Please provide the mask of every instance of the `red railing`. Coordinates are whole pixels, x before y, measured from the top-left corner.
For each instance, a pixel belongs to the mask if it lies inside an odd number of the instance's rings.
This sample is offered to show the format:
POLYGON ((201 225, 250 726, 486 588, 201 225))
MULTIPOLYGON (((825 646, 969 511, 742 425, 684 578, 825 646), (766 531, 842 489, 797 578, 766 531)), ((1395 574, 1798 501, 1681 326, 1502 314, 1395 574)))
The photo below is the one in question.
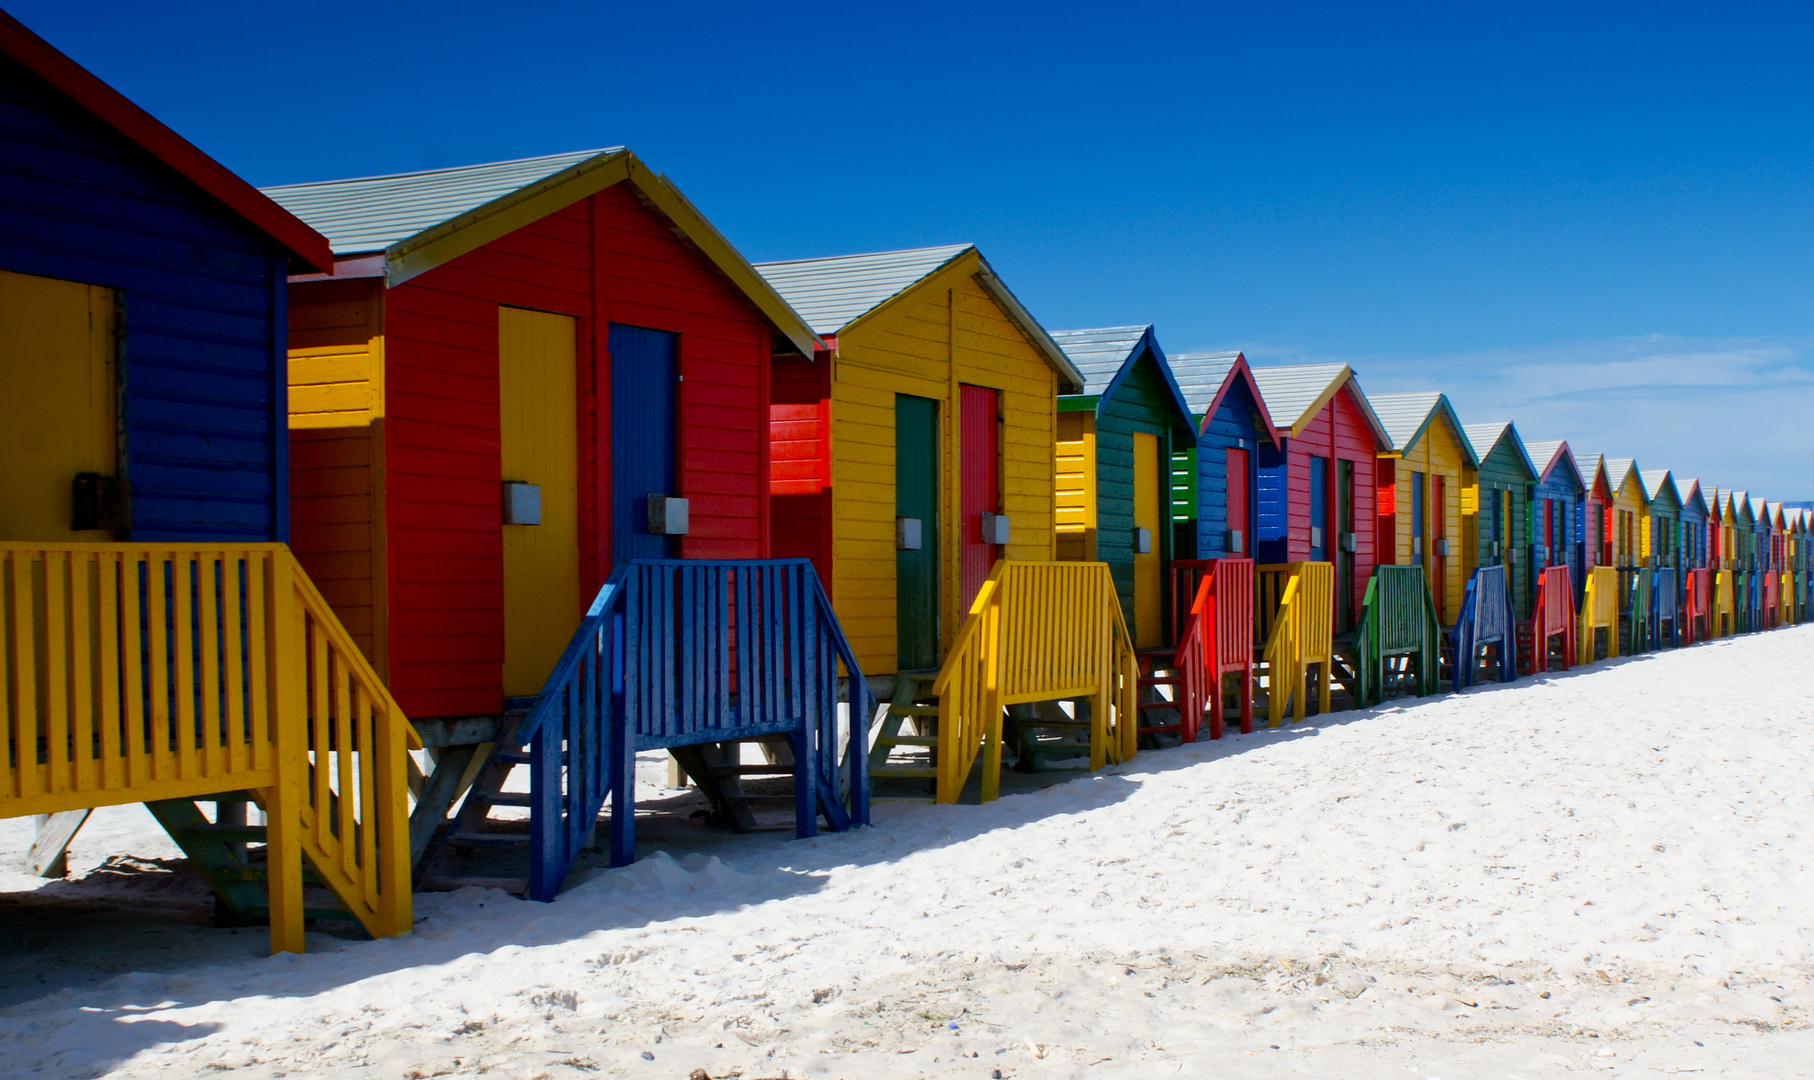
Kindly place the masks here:
POLYGON ((1714 631, 1713 594, 1713 570, 1705 568, 1686 571, 1683 612, 1684 624, 1684 645, 1711 638, 1714 631))
POLYGON ((1532 621, 1532 650, 1530 670, 1534 673, 1548 671, 1551 642, 1559 636, 1562 640, 1562 670, 1568 670, 1574 657, 1576 625, 1573 586, 1567 566, 1551 566, 1541 572, 1532 621))
MULTIPOLYGON (((1227 558, 1211 560, 1180 560, 1172 563, 1173 615, 1179 722, 1175 728, 1182 742, 1193 742, 1199 736, 1204 712, 1208 708, 1211 739, 1220 739, 1223 733, 1223 678, 1232 675, 1239 680, 1242 732, 1252 732, 1252 614, 1253 572, 1250 558, 1227 558)), ((1172 725, 1143 730, 1174 730, 1172 725)))

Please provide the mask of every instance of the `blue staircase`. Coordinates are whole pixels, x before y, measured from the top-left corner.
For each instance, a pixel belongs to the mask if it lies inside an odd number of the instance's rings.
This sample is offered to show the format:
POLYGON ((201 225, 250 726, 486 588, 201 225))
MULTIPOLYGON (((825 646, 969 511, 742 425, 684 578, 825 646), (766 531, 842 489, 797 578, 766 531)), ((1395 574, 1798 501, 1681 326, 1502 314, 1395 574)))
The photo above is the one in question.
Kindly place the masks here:
POLYGON ((1515 628, 1504 566, 1482 566, 1473 571, 1467 583, 1459 618, 1450 633, 1453 652, 1453 687, 1458 693, 1474 683, 1481 658, 1480 649, 1497 644, 1500 682, 1513 682, 1517 677, 1515 628))
POLYGON ((795 833, 802 838, 816 835, 821 814, 834 832, 869 823, 866 729, 875 703, 811 564, 805 559, 737 560, 663 560, 632 560, 621 565, 600 590, 544 687, 489 755, 445 839, 444 849, 527 848, 527 878, 481 878, 451 874, 443 855, 424 886, 445 888, 467 883, 501 885, 541 901, 551 900, 586 846, 608 800, 610 865, 623 867, 634 859, 634 761, 638 751, 759 741, 782 748, 780 769, 688 768, 716 804, 736 790, 735 775, 758 771, 792 775, 795 833), (528 807, 528 835, 488 819, 491 806, 528 807), (519 764, 529 770, 529 793, 503 791, 504 781, 519 764), (848 721, 839 725, 840 664, 848 681, 848 721), (730 775, 720 783, 706 772, 730 775))

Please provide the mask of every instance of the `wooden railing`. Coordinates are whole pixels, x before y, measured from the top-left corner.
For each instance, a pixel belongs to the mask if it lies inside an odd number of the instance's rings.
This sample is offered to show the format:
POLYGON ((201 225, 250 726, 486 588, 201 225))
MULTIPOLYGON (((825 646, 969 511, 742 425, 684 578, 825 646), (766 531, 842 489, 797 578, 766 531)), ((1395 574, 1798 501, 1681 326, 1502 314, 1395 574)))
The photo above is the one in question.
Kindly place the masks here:
MULTIPOLYGON (((1210 738, 1219 739, 1224 735, 1223 688, 1225 678, 1236 678, 1241 730, 1245 735, 1253 731, 1253 563, 1247 558, 1226 558, 1201 561, 1191 574, 1197 585, 1190 603, 1184 636, 1179 641, 1176 660, 1185 676, 1182 698, 1187 712, 1200 718, 1205 705, 1210 711, 1210 738)), ((1179 563, 1174 563, 1174 589, 1179 577, 1179 563)), ((1191 735, 1183 741, 1195 741, 1195 724, 1191 735)))
POLYGON ((1605 630, 1607 635, 1606 656, 1611 659, 1619 655, 1618 633, 1620 610, 1619 598, 1620 586, 1619 571, 1610 567, 1595 567, 1588 571, 1580 614, 1581 623, 1577 638, 1577 662, 1584 664, 1594 660, 1596 631, 1605 630))
POLYGON ((1657 648, 1665 646, 1680 647, 1678 571, 1672 566, 1660 566, 1652 573, 1649 604, 1650 646, 1657 648))
POLYGON ((1502 682, 1514 681, 1517 673, 1515 633, 1505 567, 1498 565, 1478 567, 1471 573, 1465 589, 1461 610, 1453 631, 1455 652, 1452 684, 1457 693, 1473 683, 1478 663, 1478 650, 1494 643, 1499 646, 1499 674, 1502 682))
POLYGON ((836 831, 869 823, 866 729, 874 701, 810 561, 803 559, 763 560, 633 560, 622 564, 602 587, 518 730, 514 742, 530 748, 531 834, 528 896, 545 901, 554 898, 610 797, 610 865, 628 865, 634 854, 634 762, 637 751, 783 736, 793 756, 796 836, 815 836, 820 813, 836 831), (847 725, 841 730, 838 717, 840 664, 848 681, 847 725))
POLYGON ((305 857, 322 881, 375 937, 409 930, 407 750, 421 746, 413 729, 286 546, 275 543, 237 546, 0 543, 0 685, 8 752, 0 762, 0 817, 251 791, 267 813, 268 885, 273 950, 300 951, 303 945, 302 864, 305 857))
POLYGON ((1736 572, 1731 570, 1720 570, 1715 575, 1714 600, 1711 637, 1727 636, 1737 632, 1736 589, 1736 572))
POLYGON ((1267 669, 1268 726, 1281 726, 1289 702, 1294 723, 1301 721, 1306 714, 1307 683, 1312 664, 1318 667, 1318 710, 1326 714, 1330 709, 1333 615, 1333 564, 1326 562, 1289 563, 1277 609, 1264 619, 1271 631, 1263 648, 1267 669))
POLYGON ((1405 673, 1415 694, 1422 696, 1435 693, 1439 685, 1440 629, 1422 565, 1384 565, 1376 567, 1366 589, 1357 641, 1358 667, 1357 685, 1361 704, 1377 704, 1385 698, 1388 662, 1404 657, 1405 673))
POLYGON ((1135 650, 1122 617, 1107 563, 1021 562, 998 560, 971 606, 932 688, 939 700, 936 800, 945 803, 955 802, 980 750, 984 757, 982 797, 986 802, 998 796, 1003 708, 1015 704, 1073 699, 1087 699, 1090 709, 1090 768, 1127 760, 1135 753, 1137 718, 1135 701, 1138 673, 1135 650))
POLYGON ((1706 568, 1696 568, 1685 571, 1683 582, 1682 632, 1685 644, 1691 644, 1714 636, 1713 590, 1713 571, 1706 568))
POLYGON ((1551 646, 1555 639, 1560 638, 1560 661, 1563 670, 1568 670, 1574 661, 1576 624, 1572 578, 1569 568, 1565 565, 1546 567, 1540 574, 1532 621, 1532 653, 1530 669, 1533 673, 1548 671, 1551 646))
POLYGON ((1782 616, 1782 599, 1781 576, 1779 572, 1767 571, 1760 575, 1763 580, 1763 617, 1760 621, 1767 627, 1782 626, 1786 621, 1782 616))

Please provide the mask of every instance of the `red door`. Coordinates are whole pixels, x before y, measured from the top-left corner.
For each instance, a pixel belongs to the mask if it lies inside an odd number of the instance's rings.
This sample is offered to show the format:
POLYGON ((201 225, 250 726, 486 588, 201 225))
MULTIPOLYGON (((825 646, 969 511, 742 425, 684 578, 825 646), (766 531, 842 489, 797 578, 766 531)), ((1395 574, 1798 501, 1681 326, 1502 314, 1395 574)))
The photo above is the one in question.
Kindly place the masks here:
POLYGON ((985 542, 982 533, 982 515, 999 513, 998 428, 998 392, 992 389, 962 384, 960 390, 960 567, 960 617, 966 613, 1000 553, 1000 546, 985 542))
POLYGON ((1225 456, 1227 498, 1226 503, 1227 550, 1231 556, 1242 556, 1247 549, 1249 525, 1248 472, 1248 453, 1240 449, 1226 449, 1225 456))

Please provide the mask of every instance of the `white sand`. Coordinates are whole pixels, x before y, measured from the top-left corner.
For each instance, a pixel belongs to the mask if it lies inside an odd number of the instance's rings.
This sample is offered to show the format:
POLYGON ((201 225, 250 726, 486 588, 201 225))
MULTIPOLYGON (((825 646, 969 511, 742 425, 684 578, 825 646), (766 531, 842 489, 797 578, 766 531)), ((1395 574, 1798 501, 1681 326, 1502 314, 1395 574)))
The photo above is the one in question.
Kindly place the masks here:
MULTIPOLYGON (((1028 1076, 1533 1077, 1580 1069, 1619 1075, 1795 1076, 1814 1070, 1814 699, 1808 692, 1814 627, 1800 627, 1432 700, 1316 719, 1297 728, 1142 755, 1130 765, 980 808, 882 802, 872 829, 800 843, 738 837, 706 855, 650 856, 627 870, 589 873, 549 906, 476 890, 419 897, 414 935, 371 944, 312 934, 308 957, 255 957, 264 933, 244 931, 191 966, 70 986, 0 1011, 0 1075, 187 1077, 225 1069, 246 1076, 622 1076, 865 1077, 1028 1076)), ((174 850, 136 809, 100 814, 73 854, 78 874, 110 853, 167 858, 174 850)), ((17 869, 30 830, 0 822, 0 865, 17 869)), ((0 890, 35 888, 33 879, 6 872, 0 890)), ((225 931, 194 929, 192 941, 218 943, 225 931)))

